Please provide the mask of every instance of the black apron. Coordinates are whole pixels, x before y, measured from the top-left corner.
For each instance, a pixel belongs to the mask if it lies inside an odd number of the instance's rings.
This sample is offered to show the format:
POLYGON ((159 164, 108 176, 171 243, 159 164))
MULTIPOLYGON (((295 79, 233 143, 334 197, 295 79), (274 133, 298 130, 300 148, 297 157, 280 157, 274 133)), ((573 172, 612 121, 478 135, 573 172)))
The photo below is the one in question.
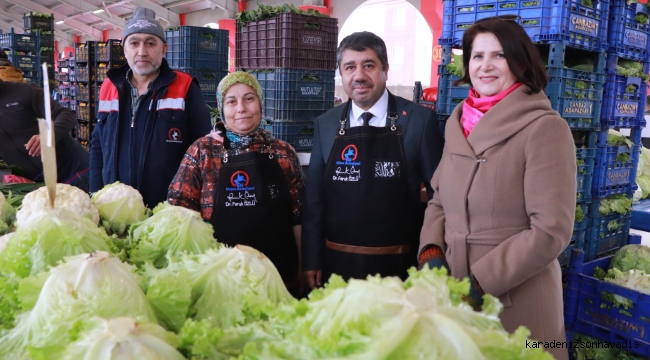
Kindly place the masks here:
POLYGON ((397 116, 394 96, 389 93, 387 127, 360 126, 346 129, 345 124, 349 112, 350 100, 346 105, 340 120, 340 126, 330 154, 325 175, 325 235, 326 241, 323 274, 326 281, 333 272, 345 278, 365 278, 369 275, 396 276, 406 278, 408 268, 417 265, 416 258, 423 215, 419 199, 414 199, 407 181, 406 161, 400 126, 395 124, 397 116))
POLYGON ((215 202, 211 220, 217 241, 232 246, 239 244, 250 246, 265 254, 277 268, 286 285, 296 279, 298 264, 298 253, 293 231, 293 220, 291 200, 286 179, 275 157, 267 145, 259 152, 249 152, 233 156, 228 156, 229 142, 224 136, 224 149, 218 183, 215 189, 215 202))

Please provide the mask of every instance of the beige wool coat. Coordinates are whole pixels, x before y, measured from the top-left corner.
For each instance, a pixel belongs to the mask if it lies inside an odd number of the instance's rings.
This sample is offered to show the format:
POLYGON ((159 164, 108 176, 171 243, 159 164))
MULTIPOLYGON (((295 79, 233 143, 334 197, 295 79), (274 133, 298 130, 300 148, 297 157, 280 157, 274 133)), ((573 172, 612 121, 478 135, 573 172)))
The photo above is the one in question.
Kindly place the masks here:
MULTIPOLYGON (((466 140, 461 123, 462 102, 447 121, 445 132, 445 145, 442 159, 431 181, 435 193, 427 208, 421 234, 420 251, 428 244, 435 244, 443 249, 450 267, 451 276, 461 279, 473 273, 484 291, 499 298, 505 307, 500 317, 505 329, 510 332, 522 325, 531 330, 531 338, 538 341, 566 341, 563 318, 563 303, 560 267, 557 258, 568 244, 572 235, 575 212, 576 186, 576 166, 574 142, 568 125, 552 107, 544 92, 531 95, 524 93, 527 87, 521 86, 498 103, 483 116, 466 140)), ((568 351, 564 349, 546 349, 558 359, 568 359, 568 351)))

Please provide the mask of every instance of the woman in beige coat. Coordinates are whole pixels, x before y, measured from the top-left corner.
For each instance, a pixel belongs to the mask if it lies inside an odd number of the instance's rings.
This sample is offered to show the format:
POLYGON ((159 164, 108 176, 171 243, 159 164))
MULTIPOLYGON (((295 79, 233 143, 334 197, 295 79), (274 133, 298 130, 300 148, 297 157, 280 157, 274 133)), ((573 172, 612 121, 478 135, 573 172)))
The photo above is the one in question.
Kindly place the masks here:
MULTIPOLYGON (((576 183, 575 149, 569 126, 552 107, 543 90, 547 83, 546 73, 536 49, 523 29, 513 18, 501 17, 479 21, 467 30, 463 39, 463 61, 465 76, 458 82, 471 84, 470 96, 456 108, 446 124, 444 154, 431 183, 435 193, 427 208, 421 236, 420 263, 432 266, 448 266, 451 275, 460 279, 470 276, 471 286, 469 302, 478 309, 482 302, 481 294, 487 293, 499 298, 505 307, 500 319, 508 332, 525 325, 531 332, 531 338, 541 342, 565 341, 561 272, 557 258, 570 242, 574 220, 576 183)), ((546 348, 558 359, 568 359, 567 348, 546 348)))

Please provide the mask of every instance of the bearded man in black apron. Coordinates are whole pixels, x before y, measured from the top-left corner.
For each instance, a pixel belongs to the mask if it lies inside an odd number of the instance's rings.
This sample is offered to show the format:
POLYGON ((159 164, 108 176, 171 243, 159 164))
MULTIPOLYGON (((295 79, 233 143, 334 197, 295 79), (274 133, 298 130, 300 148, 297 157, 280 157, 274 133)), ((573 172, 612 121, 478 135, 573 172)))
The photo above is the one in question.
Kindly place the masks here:
POLYGON ((313 288, 319 286, 333 274, 338 274, 346 278, 365 278, 369 275, 396 276, 405 278, 409 267, 417 265, 416 256, 423 217, 424 207, 420 200, 420 184, 426 184, 430 199, 432 194, 429 183, 441 157, 444 140, 440 134, 436 114, 428 109, 390 93, 386 88, 388 66, 386 46, 382 39, 370 32, 358 32, 344 38, 337 51, 337 61, 345 92, 350 98, 346 104, 336 107, 315 120, 313 149, 307 174, 306 195, 303 218, 302 261, 308 283, 313 288))

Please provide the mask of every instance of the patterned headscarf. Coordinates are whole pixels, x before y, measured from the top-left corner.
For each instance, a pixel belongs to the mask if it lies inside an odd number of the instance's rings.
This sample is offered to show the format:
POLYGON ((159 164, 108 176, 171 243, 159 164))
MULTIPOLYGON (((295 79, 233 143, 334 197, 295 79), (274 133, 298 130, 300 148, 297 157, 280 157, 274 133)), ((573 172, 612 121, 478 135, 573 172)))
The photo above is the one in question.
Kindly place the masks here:
POLYGON ((263 99, 261 87, 256 78, 248 73, 239 71, 228 74, 224 77, 218 85, 216 95, 219 109, 222 119, 215 126, 216 132, 222 136, 224 132, 229 148, 246 148, 252 140, 255 134, 259 129, 259 125, 255 132, 247 135, 242 135, 235 132, 228 128, 224 117, 223 106, 225 95, 229 88, 240 83, 247 85, 254 89, 259 99, 260 103, 261 111, 263 110, 263 99))
POLYGON ((255 77, 248 73, 240 71, 236 72, 230 73, 223 78, 218 85, 216 95, 220 114, 223 114, 223 104, 225 95, 228 89, 234 85, 241 83, 249 86, 254 89, 260 101, 261 107, 263 103, 263 99, 262 90, 260 85, 255 77))

